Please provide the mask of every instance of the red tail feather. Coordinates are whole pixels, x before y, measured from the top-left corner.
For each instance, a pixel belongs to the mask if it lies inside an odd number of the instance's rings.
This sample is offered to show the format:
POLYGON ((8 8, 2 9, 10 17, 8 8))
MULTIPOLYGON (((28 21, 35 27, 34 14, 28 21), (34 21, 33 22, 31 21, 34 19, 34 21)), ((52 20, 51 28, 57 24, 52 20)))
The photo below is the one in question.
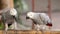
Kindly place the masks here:
POLYGON ((48 23, 45 25, 50 26, 52 27, 52 23, 48 23))

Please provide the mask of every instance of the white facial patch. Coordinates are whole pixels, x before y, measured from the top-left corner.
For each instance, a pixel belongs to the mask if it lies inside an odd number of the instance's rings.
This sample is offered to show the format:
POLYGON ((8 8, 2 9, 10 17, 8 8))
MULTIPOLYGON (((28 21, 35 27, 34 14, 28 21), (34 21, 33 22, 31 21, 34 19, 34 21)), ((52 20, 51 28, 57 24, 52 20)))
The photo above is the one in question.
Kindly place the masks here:
POLYGON ((10 10, 10 14, 14 16, 15 15, 17 14, 16 8, 15 10, 14 8, 10 10))
POLYGON ((34 13, 33 12, 29 12, 28 14, 27 12, 27 16, 31 18, 35 17, 34 16, 34 13))

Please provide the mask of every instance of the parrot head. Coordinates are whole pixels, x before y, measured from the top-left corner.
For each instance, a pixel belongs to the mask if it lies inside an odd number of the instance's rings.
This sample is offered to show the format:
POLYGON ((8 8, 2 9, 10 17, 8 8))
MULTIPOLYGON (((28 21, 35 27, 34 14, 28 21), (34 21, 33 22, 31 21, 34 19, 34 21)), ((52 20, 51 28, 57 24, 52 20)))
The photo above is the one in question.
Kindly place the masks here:
POLYGON ((10 11, 10 14, 13 16, 15 16, 17 13, 16 9, 12 8, 10 11))
POLYGON ((26 19, 33 19, 34 15, 34 13, 32 12, 28 12, 26 16, 26 19))

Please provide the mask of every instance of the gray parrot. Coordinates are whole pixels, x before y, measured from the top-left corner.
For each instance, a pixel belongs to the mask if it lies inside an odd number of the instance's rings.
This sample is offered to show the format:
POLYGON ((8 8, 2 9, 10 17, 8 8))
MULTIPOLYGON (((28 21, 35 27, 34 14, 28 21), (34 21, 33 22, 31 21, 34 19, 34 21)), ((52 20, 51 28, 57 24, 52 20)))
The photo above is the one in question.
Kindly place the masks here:
POLYGON ((52 22, 48 15, 45 13, 40 13, 32 12, 28 12, 26 16, 26 19, 31 19, 33 22, 35 26, 34 29, 39 30, 43 31, 41 30, 45 31, 43 30, 49 30, 52 26, 52 22))
POLYGON ((18 23, 18 15, 16 9, 12 8, 11 8, 9 9, 8 9, 2 13, 2 18, 1 18, 3 23, 5 26, 5 31, 7 31, 9 26, 11 26, 14 22, 15 24, 15 28, 16 26, 17 28, 16 23, 18 23))

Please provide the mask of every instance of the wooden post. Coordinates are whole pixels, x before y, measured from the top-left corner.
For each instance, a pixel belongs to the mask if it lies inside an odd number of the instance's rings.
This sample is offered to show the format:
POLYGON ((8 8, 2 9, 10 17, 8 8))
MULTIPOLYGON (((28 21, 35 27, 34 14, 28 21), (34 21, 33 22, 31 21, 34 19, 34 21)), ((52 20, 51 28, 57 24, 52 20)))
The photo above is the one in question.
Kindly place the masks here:
POLYGON ((34 11, 35 4, 34 6, 34 0, 32 0, 32 11, 34 11))
MULTIPOLYGON (((35 8, 34 4, 34 0, 32 0, 32 11, 34 11, 34 6, 35 8)), ((32 29, 34 29, 34 23, 32 23, 32 29)))
POLYGON ((51 19, 51 0, 48 0, 48 14, 51 19))
POLYGON ((0 0, 0 10, 1 10, 7 7, 7 1, 5 0, 0 0))
POLYGON ((13 0, 0 0, 0 10, 1 10, 7 7, 12 8, 14 8, 14 4, 13 0))
POLYGON ((13 1, 15 0, 10 0, 10 4, 9 2, 10 8, 14 8, 14 2, 13 1))

